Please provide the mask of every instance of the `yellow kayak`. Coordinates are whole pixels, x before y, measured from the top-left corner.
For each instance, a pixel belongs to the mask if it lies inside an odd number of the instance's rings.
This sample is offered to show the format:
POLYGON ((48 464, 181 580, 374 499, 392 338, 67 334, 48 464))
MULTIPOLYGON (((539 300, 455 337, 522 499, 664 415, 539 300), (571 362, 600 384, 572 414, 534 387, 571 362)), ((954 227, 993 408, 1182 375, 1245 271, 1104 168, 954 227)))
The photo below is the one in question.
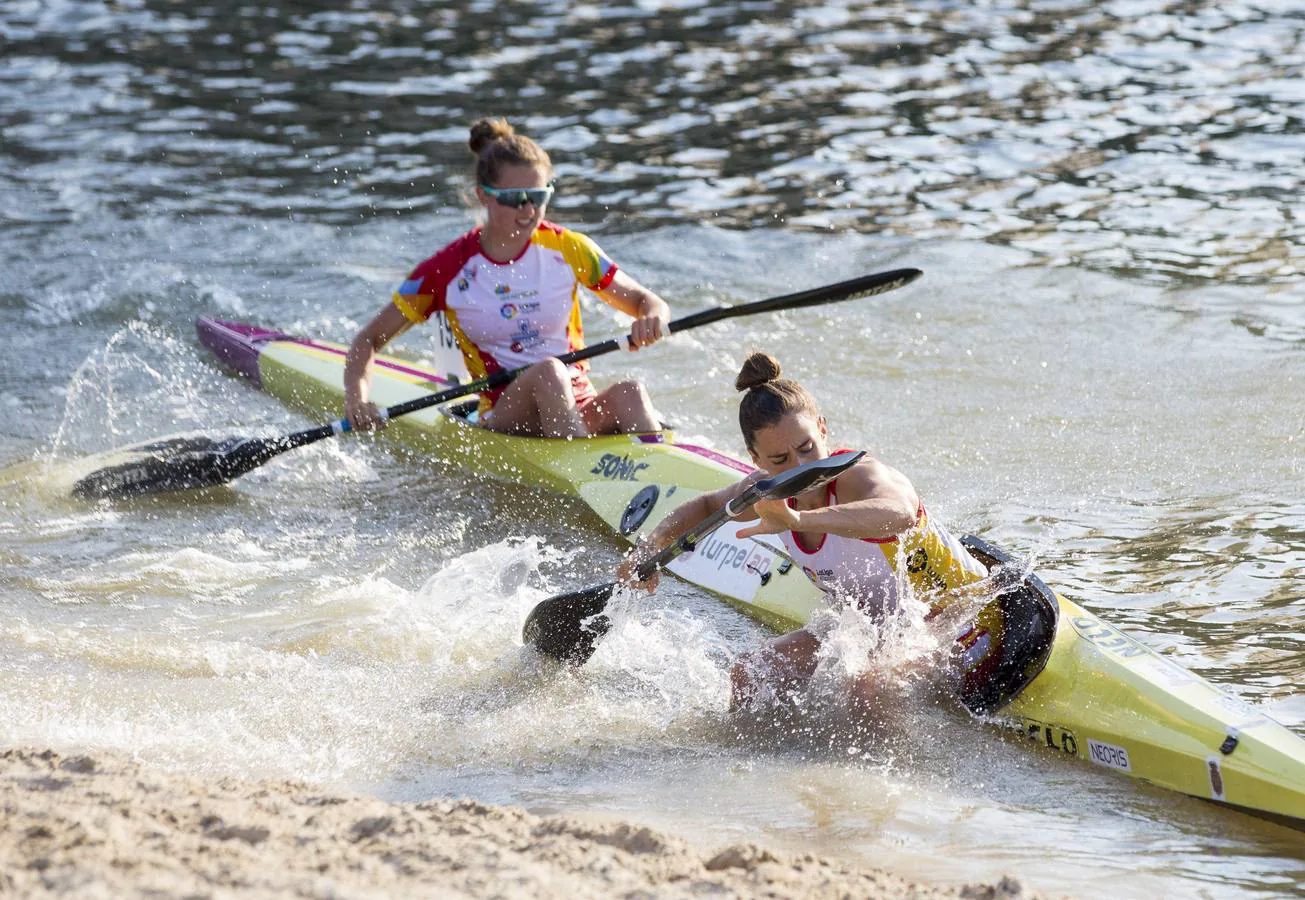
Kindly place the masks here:
MULTIPOLYGON (((734 483, 754 467, 704 447, 679 443, 670 430, 646 434, 604 436, 578 440, 516 437, 494 433, 469 423, 465 417, 477 406, 475 399, 409 413, 391 422, 384 435, 429 459, 466 465, 491 476, 580 498, 606 524, 628 540, 651 528, 683 500, 734 483)), ((343 368, 347 346, 297 338, 264 329, 202 317, 196 322, 200 338, 220 358, 262 390, 315 417, 337 417, 343 405, 343 368)), ((669 566, 676 575, 747 607, 753 615, 773 626, 804 620, 821 597, 819 590, 771 544, 736 537, 726 526, 669 566)), ((380 355, 372 376, 371 397, 379 406, 389 406, 450 387, 452 382, 428 367, 380 355)))
MULTIPOLYGON (((1131 638, 1015 566, 1001 550, 969 536, 964 543, 995 572, 1016 572, 995 602, 1004 621, 1000 653, 965 680, 959 696, 975 714, 1013 728, 1044 749, 1170 789, 1305 828, 1305 740, 1261 712, 1131 638)), ((433 459, 465 464, 492 476, 577 497, 626 540, 652 527, 683 500, 734 482, 753 467, 704 447, 678 443, 671 431, 573 440, 510 437, 486 431, 466 421, 474 401, 411 413, 391 423, 386 436, 433 459)), ((216 355, 263 390, 307 413, 324 418, 338 415, 343 403, 344 346, 205 317, 196 322, 200 338, 216 355)), ((820 591, 769 541, 738 539, 728 524, 668 566, 676 575, 718 594, 772 628, 785 630, 802 625, 821 601, 820 591)), ((449 387, 451 382, 426 366, 380 356, 372 380, 372 398, 386 407, 449 387)))
MULTIPOLYGON (((1025 574, 1017 588, 1000 600, 1008 627, 1017 634, 1006 642, 1015 685, 1024 677, 1028 683, 981 712, 1016 729, 1030 741, 1059 754, 1079 758, 1109 770, 1305 829, 1305 740, 1263 713, 1154 651, 1078 605, 1049 589, 1037 576, 1025 574)), ((1012 561, 1005 553, 979 539, 966 536, 962 541, 991 568, 1012 561)))

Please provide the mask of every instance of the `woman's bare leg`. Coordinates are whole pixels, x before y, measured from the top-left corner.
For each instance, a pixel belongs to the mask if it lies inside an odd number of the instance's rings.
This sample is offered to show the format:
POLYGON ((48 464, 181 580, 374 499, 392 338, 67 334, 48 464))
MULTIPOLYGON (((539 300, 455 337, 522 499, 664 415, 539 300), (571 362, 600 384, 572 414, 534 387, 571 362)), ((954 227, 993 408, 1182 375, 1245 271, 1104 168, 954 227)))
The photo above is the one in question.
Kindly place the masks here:
POLYGON ((596 399, 587 405, 582 412, 584 423, 590 434, 620 434, 658 431, 660 427, 651 399, 642 384, 632 379, 611 386, 599 393, 596 399))
POLYGON ((874 666, 854 677, 849 687, 849 699, 850 709, 863 718, 879 721, 910 708, 912 704, 911 698, 916 695, 921 685, 936 685, 937 660, 928 657, 900 660, 895 664, 874 666))
POLYGON ((820 641, 806 629, 800 629, 779 637, 761 649, 740 655, 731 669, 731 711, 749 707, 756 703, 760 697, 770 694, 781 696, 808 681, 815 672, 820 641))
POLYGON ((589 432, 576 405, 570 375, 557 359, 548 359, 535 364, 509 384, 482 423, 484 427, 497 432, 540 437, 587 437, 589 432))

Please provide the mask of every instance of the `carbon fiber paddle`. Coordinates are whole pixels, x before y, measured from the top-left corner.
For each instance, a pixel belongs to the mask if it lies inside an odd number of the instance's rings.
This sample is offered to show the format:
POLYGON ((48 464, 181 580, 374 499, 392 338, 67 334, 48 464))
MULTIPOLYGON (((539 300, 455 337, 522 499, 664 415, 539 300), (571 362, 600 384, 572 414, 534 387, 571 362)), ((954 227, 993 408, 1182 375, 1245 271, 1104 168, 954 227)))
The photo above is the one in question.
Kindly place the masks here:
MULTIPOLYGON (((561 662, 582 665, 592 656, 598 639, 610 629, 611 621, 604 613, 606 604, 620 583, 609 582, 550 598, 539 603, 529 614, 523 628, 523 641, 533 646, 541 653, 561 662)), ((726 521, 742 514, 759 501, 788 498, 828 482, 858 462, 865 454, 865 450, 854 453, 842 454, 804 464, 772 477, 755 482, 736 498, 636 569, 637 580, 644 581, 659 568, 685 552, 692 551, 700 539, 713 531, 726 521)))
MULTIPOLYGON (((156 441, 110 452, 105 463, 73 483, 72 495, 82 499, 124 499, 143 495, 212 487, 229 482, 285 452, 351 430, 348 421, 344 419, 315 428, 273 438, 231 437, 220 439, 197 437, 156 441)), ((669 322, 669 332, 676 333, 730 318, 839 302, 882 294, 911 283, 923 274, 919 269, 905 268, 872 274, 834 284, 736 306, 706 310, 669 322)), ((389 407, 381 411, 382 418, 391 419, 510 383, 527 369, 522 367, 456 386, 389 407)), ((567 365, 622 349, 623 340, 612 339, 557 357, 567 365)))

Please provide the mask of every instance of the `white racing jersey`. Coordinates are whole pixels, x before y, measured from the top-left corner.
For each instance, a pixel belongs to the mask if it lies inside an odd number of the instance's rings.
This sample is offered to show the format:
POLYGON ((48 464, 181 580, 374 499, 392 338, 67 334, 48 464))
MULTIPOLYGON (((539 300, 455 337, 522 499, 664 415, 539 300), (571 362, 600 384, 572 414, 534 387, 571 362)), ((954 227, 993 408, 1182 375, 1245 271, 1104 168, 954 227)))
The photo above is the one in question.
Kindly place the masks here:
MULTIPOLYGON (((948 591, 987 577, 987 570, 942 525, 931 520, 921 502, 915 526, 900 535, 885 539, 858 539, 824 533, 816 546, 807 545, 795 532, 787 531, 778 534, 788 553, 814 583, 839 602, 850 603, 873 617, 887 616, 901 607, 904 593, 930 604, 940 601, 948 591)), ((826 485, 826 506, 837 505, 836 481, 826 485)), ((840 450, 834 455, 852 451, 840 450)))
MULTIPOLYGON (((610 285, 618 268, 589 237, 545 221, 536 229, 524 251, 512 261, 496 261, 485 254, 480 244, 480 228, 471 230, 416 267, 394 295, 394 305, 412 322, 421 323, 441 312, 462 354, 468 374, 474 379, 530 365, 551 356, 558 356, 584 347, 578 291, 580 285, 598 292, 610 285)), ((583 405, 597 395, 587 376, 587 361, 571 367, 577 402, 583 405)), ((503 388, 482 394, 481 412, 491 407, 503 388)))

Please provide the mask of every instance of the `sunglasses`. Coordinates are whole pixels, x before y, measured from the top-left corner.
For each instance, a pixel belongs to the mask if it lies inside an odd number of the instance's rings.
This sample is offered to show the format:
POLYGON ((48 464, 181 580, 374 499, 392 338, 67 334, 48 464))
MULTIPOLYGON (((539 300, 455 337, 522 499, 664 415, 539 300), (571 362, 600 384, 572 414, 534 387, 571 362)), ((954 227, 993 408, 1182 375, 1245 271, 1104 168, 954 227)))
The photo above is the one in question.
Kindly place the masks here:
POLYGON ((492 197, 501 205, 511 208, 520 208, 529 203, 537 207, 543 207, 548 202, 555 190, 554 185, 550 182, 546 187, 525 189, 494 188, 487 185, 481 185, 482 190, 488 195, 492 197))

